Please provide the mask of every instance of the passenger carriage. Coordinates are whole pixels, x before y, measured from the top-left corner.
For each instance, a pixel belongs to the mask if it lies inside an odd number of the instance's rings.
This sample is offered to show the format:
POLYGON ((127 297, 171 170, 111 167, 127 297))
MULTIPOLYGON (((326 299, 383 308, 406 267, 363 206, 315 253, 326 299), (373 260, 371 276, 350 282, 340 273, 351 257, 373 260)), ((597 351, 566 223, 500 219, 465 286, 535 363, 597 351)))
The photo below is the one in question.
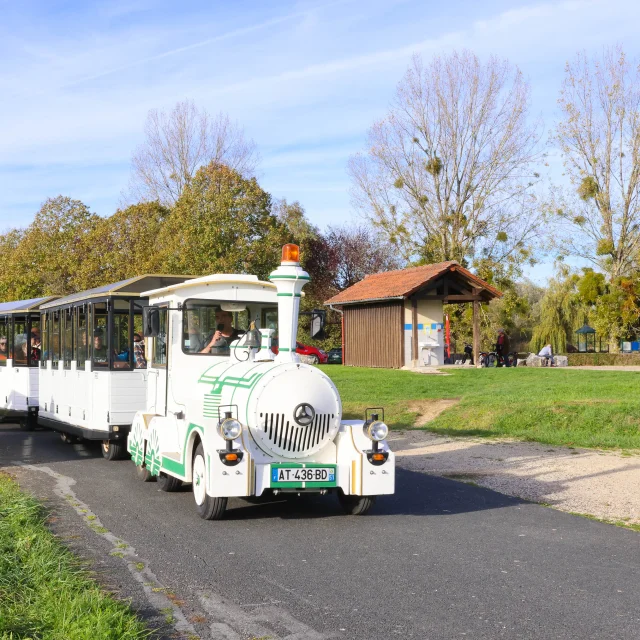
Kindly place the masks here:
POLYGON ((65 441, 74 441, 77 437, 101 441, 103 454, 108 460, 126 456, 126 439, 135 414, 146 406, 147 369, 141 344, 134 345, 134 332, 142 333, 142 311, 148 300, 141 295, 143 291, 183 281, 187 276, 144 275, 41 303, 39 320, 42 337, 41 358, 39 370, 39 403, 38 422, 59 432, 65 441))
POLYGON ((39 401, 39 368, 41 335, 40 318, 40 306, 54 300, 56 296, 48 296, 29 300, 15 301, 0 304, 0 419, 5 420, 18 421, 22 429, 31 430, 36 426, 39 401))
POLYGON ((260 496, 266 493, 337 493, 347 513, 362 514, 370 508, 376 495, 394 493, 394 457, 385 440, 388 431, 381 410, 370 411, 363 420, 343 421, 340 395, 332 382, 319 368, 301 363, 295 349, 301 294, 310 276, 300 267, 298 247, 285 245, 282 264, 265 282, 248 275, 210 275, 146 292, 150 306, 145 315, 145 333, 149 338, 147 408, 136 413, 127 446, 142 481, 156 479, 162 491, 176 490, 182 482, 191 483, 197 512, 205 519, 217 519, 223 516, 229 496, 260 496), (215 339, 216 331, 226 327, 227 340, 215 339), (277 356, 271 348, 277 331, 279 346, 277 356), (229 316, 233 332, 228 329, 229 316))

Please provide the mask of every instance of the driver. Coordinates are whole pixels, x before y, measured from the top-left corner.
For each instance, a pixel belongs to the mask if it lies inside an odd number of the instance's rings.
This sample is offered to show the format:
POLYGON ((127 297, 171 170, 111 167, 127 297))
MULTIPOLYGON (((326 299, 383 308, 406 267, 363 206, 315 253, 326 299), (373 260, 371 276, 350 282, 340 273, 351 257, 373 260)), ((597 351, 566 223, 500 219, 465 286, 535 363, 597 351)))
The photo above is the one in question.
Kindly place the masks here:
POLYGON ((218 353, 228 351, 231 343, 243 335, 244 331, 238 330, 232 326, 233 317, 231 312, 219 309, 215 311, 216 321, 216 331, 209 335, 204 342, 205 346, 199 353, 218 353))

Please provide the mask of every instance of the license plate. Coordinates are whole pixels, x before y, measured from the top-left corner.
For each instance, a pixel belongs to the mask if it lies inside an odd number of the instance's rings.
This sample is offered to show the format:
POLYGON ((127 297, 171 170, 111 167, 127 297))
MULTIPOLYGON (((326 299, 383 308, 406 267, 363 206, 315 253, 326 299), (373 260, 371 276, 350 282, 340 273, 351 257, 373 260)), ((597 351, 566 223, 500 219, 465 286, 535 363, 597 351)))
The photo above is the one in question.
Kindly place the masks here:
POLYGON ((336 486, 336 469, 335 465, 325 465, 321 466, 313 465, 277 465, 271 464, 271 486, 291 487, 328 486, 336 486))

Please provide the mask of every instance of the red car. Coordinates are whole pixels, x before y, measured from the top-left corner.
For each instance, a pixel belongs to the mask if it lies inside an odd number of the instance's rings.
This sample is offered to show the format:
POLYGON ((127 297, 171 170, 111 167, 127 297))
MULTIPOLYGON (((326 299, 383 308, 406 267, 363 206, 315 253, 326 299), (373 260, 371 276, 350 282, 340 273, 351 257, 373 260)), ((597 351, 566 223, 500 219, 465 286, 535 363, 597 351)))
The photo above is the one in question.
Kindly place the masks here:
MULTIPOLYGON (((313 362, 315 364, 327 364, 328 356, 326 352, 313 346, 303 344, 299 342, 296 342, 296 353, 309 357, 313 362)), ((273 344, 272 349, 277 355, 278 351, 278 346, 274 345, 273 344)))

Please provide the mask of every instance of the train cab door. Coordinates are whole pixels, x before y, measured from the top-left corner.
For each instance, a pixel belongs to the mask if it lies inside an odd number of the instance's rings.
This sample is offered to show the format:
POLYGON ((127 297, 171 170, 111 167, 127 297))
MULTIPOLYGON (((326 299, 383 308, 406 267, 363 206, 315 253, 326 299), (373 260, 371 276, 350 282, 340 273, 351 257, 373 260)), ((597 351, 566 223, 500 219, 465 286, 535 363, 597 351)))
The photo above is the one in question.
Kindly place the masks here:
POLYGON ((157 335, 151 338, 151 367, 148 378, 148 409, 159 415, 167 415, 168 370, 169 350, 170 346, 169 335, 169 316, 167 307, 161 307, 159 310, 159 323, 157 335))

